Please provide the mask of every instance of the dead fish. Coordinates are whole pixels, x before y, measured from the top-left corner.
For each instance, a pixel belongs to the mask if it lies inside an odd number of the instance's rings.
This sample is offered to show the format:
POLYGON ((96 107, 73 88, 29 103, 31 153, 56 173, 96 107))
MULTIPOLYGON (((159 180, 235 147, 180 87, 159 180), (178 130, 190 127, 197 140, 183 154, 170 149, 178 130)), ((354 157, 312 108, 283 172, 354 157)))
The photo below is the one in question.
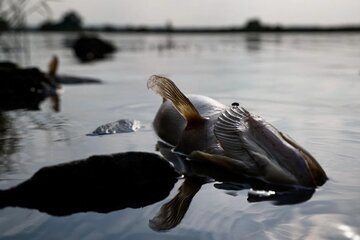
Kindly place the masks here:
POLYGON ((252 114, 235 102, 230 106, 226 106, 208 97, 196 95, 185 96, 169 78, 153 74, 147 82, 147 87, 163 97, 163 102, 154 119, 153 126, 158 136, 164 141, 174 146, 174 151, 188 155, 191 160, 198 161, 207 161, 219 166, 219 171, 227 171, 232 174, 240 174, 261 179, 266 182, 276 184, 307 187, 312 188, 323 185, 327 179, 326 173, 312 155, 291 138, 277 129, 260 117, 252 114))

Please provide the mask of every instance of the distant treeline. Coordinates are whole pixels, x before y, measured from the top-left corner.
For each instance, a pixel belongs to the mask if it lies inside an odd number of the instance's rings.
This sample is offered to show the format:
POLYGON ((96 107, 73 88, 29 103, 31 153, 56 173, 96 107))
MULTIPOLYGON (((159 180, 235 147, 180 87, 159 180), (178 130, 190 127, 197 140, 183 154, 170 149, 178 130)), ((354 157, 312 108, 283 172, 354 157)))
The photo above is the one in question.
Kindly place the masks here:
POLYGON ((40 31, 44 32, 63 31, 97 31, 108 32, 131 33, 227 33, 250 32, 330 32, 360 32, 360 24, 356 25, 325 26, 297 26, 287 27, 279 25, 262 24, 261 20, 255 18, 247 21, 244 25, 228 27, 173 27, 171 23, 167 23, 163 26, 156 27, 146 26, 119 26, 113 25, 91 26, 85 26, 81 16, 76 12, 70 11, 65 13, 59 21, 46 21, 35 27, 17 27, 16 29, 12 28, 7 24, 5 19, 0 18, 0 31, 15 30, 40 31))
POLYGON ((176 28, 170 29, 162 27, 128 26, 124 27, 108 26, 102 27, 87 27, 82 30, 89 31, 117 32, 122 33, 190 33, 230 33, 253 32, 295 32, 347 32, 360 32, 360 26, 349 26, 329 27, 307 26, 284 27, 278 26, 267 26, 258 28, 236 27, 192 27, 176 28))

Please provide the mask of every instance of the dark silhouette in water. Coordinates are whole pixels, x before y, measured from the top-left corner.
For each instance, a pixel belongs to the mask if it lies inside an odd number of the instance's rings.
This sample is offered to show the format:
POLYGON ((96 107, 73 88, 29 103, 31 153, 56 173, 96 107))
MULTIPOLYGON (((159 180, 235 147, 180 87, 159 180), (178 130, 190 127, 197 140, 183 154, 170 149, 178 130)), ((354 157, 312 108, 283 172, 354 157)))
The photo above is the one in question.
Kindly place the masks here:
POLYGON ((1 71, 0 96, 0 108, 4 110, 21 108, 32 109, 39 109, 39 103, 43 101, 47 97, 46 90, 43 83, 47 82, 46 81, 46 77, 36 68, 30 68, 13 71, 14 70, 1 71), (20 78, 22 82, 17 81, 20 78))
POLYGON ((100 80, 95 78, 89 77, 83 77, 70 75, 58 74, 59 75, 55 76, 55 81, 58 83, 65 85, 85 84, 100 84, 103 82, 100 80))
POLYGON ((39 109, 39 105, 46 97, 58 95, 56 91, 59 86, 54 80, 57 70, 58 64, 58 60, 56 56, 54 56, 49 65, 49 70, 47 74, 42 72, 37 68, 34 67, 30 68, 19 68, 16 64, 9 62, 4 62, 0 63, 0 110, 6 110, 22 108, 34 110, 39 109))
POLYGON ((36 172, 33 177, 17 186, 7 190, 0 190, 0 208, 9 207, 21 207, 35 209, 52 215, 61 216, 69 215, 75 213, 92 211, 95 212, 105 213, 126 208, 140 208, 159 201, 167 197, 177 180, 178 175, 170 164, 163 158, 156 154, 139 152, 129 152, 109 155, 92 156, 85 160, 80 160, 49 167, 45 167, 36 172))
POLYGON ((25 109, 34 110, 38 110, 41 102, 50 96, 54 104, 54 110, 59 109, 61 86, 68 84, 99 84, 103 82, 99 79, 61 74, 57 74, 59 62, 58 58, 55 55, 49 64, 47 73, 43 72, 38 68, 35 67, 23 68, 18 67, 14 62, 0 62, 0 110, 25 109))
POLYGON ((111 42, 104 40, 92 35, 83 35, 76 39, 72 47, 76 57, 82 62, 90 62, 96 60, 102 59, 106 57, 110 54, 115 52, 116 48, 111 42))
POLYGON ((273 201, 275 205, 279 205, 299 203, 310 199, 314 191, 313 189, 299 189, 281 186, 269 185, 259 180, 250 179, 236 175, 212 165, 205 161, 193 160, 189 161, 185 155, 180 155, 171 151, 171 146, 158 142, 158 149, 167 159, 153 153, 139 152, 129 152, 106 155, 92 156, 86 159, 42 168, 26 181, 12 188, 5 190, 0 190, 0 208, 11 207, 18 207, 34 209, 56 216, 64 216, 82 212, 93 212, 106 213, 127 208, 140 208, 160 201, 167 197, 177 181, 180 174, 184 175, 185 179, 175 196, 161 207, 158 214, 149 221, 149 226, 156 231, 170 230, 178 225, 186 214, 193 198, 200 190, 202 185, 211 182, 220 181, 214 185, 219 189, 244 190, 251 189, 271 190, 275 192, 270 195, 259 194, 250 190, 248 197, 248 202, 273 201))

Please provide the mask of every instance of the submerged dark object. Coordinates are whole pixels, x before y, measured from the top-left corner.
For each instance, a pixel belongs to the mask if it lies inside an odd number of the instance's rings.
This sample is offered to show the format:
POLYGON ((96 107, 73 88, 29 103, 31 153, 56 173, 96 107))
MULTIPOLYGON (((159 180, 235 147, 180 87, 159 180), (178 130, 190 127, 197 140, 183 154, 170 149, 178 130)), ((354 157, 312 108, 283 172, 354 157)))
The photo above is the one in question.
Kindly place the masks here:
MULTIPOLYGON (((34 67, 30 68, 19 68, 16 64, 9 62, 0 63, 0 110, 6 110, 23 108, 28 109, 38 109, 40 103, 47 97, 56 95, 57 84, 51 79, 55 74, 57 66, 50 66, 56 69, 51 69, 48 74, 42 73, 39 69, 34 67)), ((53 61, 58 61, 53 59, 51 63, 58 65, 53 61)))
POLYGON ((0 110, 23 109, 38 110, 41 102, 48 97, 52 97, 59 98, 60 89, 62 84, 97 84, 102 83, 101 80, 95 78, 58 74, 57 71, 59 63, 58 59, 55 55, 49 63, 47 74, 35 67, 23 68, 18 67, 15 63, 9 62, 0 62, 0 110))
POLYGON ((84 62, 88 62, 104 58, 110 54, 115 52, 116 51, 116 47, 110 42, 106 40, 104 40, 92 35, 83 35, 74 41, 73 47, 72 47, 76 57, 81 61, 84 62))
POLYGON ((86 84, 101 84, 102 82, 101 80, 94 78, 88 77, 84 77, 69 75, 60 74, 56 76, 55 77, 56 84, 57 83, 65 85, 86 84))
POLYGON ((74 213, 91 211, 96 212, 105 213, 126 208, 140 208, 159 201, 167 197, 177 180, 178 175, 168 161, 156 154, 140 152, 128 152, 116 154, 92 156, 85 160, 80 160, 58 165, 42 168, 37 172, 28 180, 8 190, 0 190, 0 208, 9 207, 20 207, 34 209, 53 215, 60 216, 70 215, 74 213))
POLYGON ((154 128, 160 138, 174 147, 174 151, 188 155, 190 160, 208 162, 217 166, 218 171, 225 171, 232 175, 241 175, 262 180, 267 183, 312 188, 323 185, 327 179, 326 173, 312 155, 288 136, 284 134, 260 117, 253 115, 237 103, 233 103, 232 106, 228 107, 210 98, 203 96, 191 95, 187 98, 170 79, 155 75, 148 80, 148 87, 163 97, 163 102, 154 120, 154 128))

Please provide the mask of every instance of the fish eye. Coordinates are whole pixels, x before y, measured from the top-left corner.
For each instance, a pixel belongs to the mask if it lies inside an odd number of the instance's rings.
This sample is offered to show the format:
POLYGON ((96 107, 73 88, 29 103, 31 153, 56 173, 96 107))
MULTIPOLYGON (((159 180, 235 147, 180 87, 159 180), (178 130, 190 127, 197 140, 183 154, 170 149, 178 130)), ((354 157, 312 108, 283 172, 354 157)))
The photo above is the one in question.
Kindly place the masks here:
POLYGON ((239 105, 239 103, 238 102, 234 102, 230 105, 233 107, 238 107, 239 105))

